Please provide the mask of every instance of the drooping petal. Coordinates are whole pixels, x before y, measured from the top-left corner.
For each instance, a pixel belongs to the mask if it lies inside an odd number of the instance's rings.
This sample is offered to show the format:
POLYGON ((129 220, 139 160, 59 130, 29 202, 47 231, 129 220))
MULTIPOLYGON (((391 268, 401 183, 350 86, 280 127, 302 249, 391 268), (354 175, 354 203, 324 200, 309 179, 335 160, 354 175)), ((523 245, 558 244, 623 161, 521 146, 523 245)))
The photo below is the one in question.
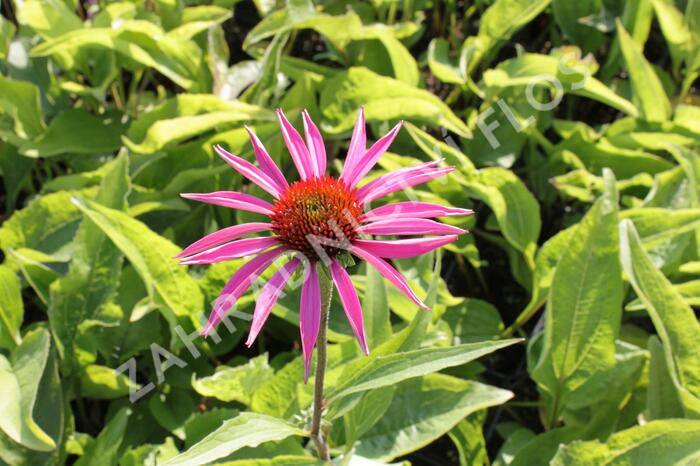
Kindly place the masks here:
POLYGON ((326 166, 326 152, 323 140, 319 131, 306 110, 305 109, 302 113, 306 142, 310 155, 310 159, 315 176, 320 177, 325 176, 326 166))
POLYGON ((361 217, 362 220, 371 221, 377 221, 404 218, 429 218, 447 216, 460 216, 474 214, 473 210, 461 208, 448 207, 433 203, 414 201, 404 201, 378 207, 367 212, 361 217))
POLYGON ((251 222, 224 228, 205 236, 184 249, 176 258, 180 258, 192 255, 250 234, 270 230, 272 225, 270 223, 256 222, 251 222))
POLYGON ((360 180, 370 171, 382 155, 386 152, 398 133, 404 121, 400 121, 392 130, 373 144, 366 152, 354 168, 352 175, 347 179, 349 187, 355 187, 360 180))
POLYGON ((280 268, 264 286, 256 300, 256 305, 251 324, 249 335, 246 342, 246 346, 250 347, 253 343, 263 326, 270 313, 272 308, 277 301, 287 282, 297 268, 302 263, 299 259, 293 258, 280 268))
POLYGON ((360 107, 356 120, 344 165, 339 179, 347 181, 347 178, 351 175, 354 168, 364 155, 366 150, 366 131, 365 124, 364 107, 360 107))
POLYGON ((229 310, 246 291, 262 272, 278 257, 286 251, 287 247, 279 247, 261 254, 252 259, 241 267, 231 278, 224 287, 221 292, 214 305, 207 324, 201 335, 206 336, 218 325, 229 310))
POLYGON ((214 247, 181 260, 180 264, 186 265, 205 264, 210 264, 253 255, 279 244, 278 238, 274 235, 269 237, 263 237, 247 238, 234 241, 214 247))
POLYGON ((408 173, 398 177, 393 178, 390 183, 384 184, 377 179, 371 182, 372 186, 368 185, 363 187, 358 193, 359 200, 366 204, 394 192, 441 177, 454 171, 454 167, 447 167, 445 168, 431 168, 419 170, 418 172, 408 173))
POLYGON ((269 215, 273 213, 273 205, 270 203, 254 196, 243 193, 230 191, 219 191, 210 193, 181 193, 180 196, 184 198, 235 209, 244 210, 269 215))
POLYGON ((401 292, 422 309, 428 310, 429 309, 417 296, 400 273, 387 262, 358 245, 352 245, 351 252, 367 262, 374 267, 401 292))
POLYGON ((427 219, 415 218, 403 218, 401 219, 391 219, 376 221, 360 226, 357 230, 358 233, 376 235, 437 235, 462 234, 467 232, 460 228, 427 219))
POLYGON ((302 348, 304 359, 304 377, 305 383, 308 379, 311 359, 320 328, 320 316, 321 308, 320 285, 315 263, 309 263, 306 268, 306 276, 302 286, 300 304, 300 328, 302 343, 302 348))
POLYGON ((347 272, 334 257, 331 261, 330 269, 331 277, 334 282, 347 317, 351 327, 364 353, 368 354, 369 350, 367 345, 361 305, 357 293, 347 272))
POLYGON ((295 165, 296 166, 302 180, 312 177, 314 173, 311 164, 311 157, 307 148, 299 134, 286 117, 281 109, 277 109, 277 114, 283 137, 295 165))
POLYGON ((245 126, 246 131, 248 132, 255 155, 260 167, 267 176, 275 182, 279 190, 282 191, 288 186, 288 182, 279 168, 273 160, 257 136, 249 127, 245 126))
POLYGON ((394 259, 415 257, 424 254, 456 240, 458 235, 446 235, 436 237, 404 239, 398 240, 355 240, 353 246, 359 247, 372 254, 384 258, 389 258, 394 259))
POLYGON ((228 152, 219 145, 215 145, 214 149, 217 154, 232 167, 246 178, 276 198, 280 196, 282 191, 273 180, 266 175, 263 171, 256 167, 251 163, 244 159, 228 152))

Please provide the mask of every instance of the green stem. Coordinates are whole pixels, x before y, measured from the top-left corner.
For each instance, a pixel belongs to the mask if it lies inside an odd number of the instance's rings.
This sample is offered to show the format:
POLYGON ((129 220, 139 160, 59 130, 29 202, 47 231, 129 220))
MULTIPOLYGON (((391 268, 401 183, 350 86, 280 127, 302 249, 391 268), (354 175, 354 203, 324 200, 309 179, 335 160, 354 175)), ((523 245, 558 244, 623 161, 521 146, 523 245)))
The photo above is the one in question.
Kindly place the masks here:
POLYGON ((317 269, 319 277, 321 300, 321 306, 320 327, 316 346, 317 356, 317 364, 315 376, 313 412, 311 431, 311 437, 317 448, 320 459, 330 461, 330 451, 322 428, 322 424, 324 380, 327 363, 327 334, 329 313, 332 297, 333 286, 330 277, 326 268, 319 263, 317 269))

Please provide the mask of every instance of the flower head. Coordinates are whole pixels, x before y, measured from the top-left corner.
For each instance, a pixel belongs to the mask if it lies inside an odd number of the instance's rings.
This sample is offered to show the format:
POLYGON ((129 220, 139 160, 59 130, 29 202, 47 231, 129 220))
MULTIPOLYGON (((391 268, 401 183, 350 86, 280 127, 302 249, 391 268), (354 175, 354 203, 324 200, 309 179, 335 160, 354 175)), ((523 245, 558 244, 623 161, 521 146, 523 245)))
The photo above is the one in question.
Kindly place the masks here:
POLYGON ((320 133, 306 111, 302 113, 305 135, 305 142, 279 109, 277 113, 283 138, 300 176, 298 181, 289 183, 255 134, 247 128, 259 167, 215 145, 216 153, 246 178, 267 192, 274 199, 270 202, 245 193, 225 191, 202 194, 181 194, 186 198, 226 207, 264 214, 271 221, 249 223, 227 227, 208 235, 189 246, 178 256, 183 264, 206 264, 250 256, 254 257, 235 273, 225 286, 216 302, 203 335, 207 335, 260 275, 280 256, 291 253, 290 257, 263 286, 257 299, 247 345, 252 344, 293 273, 300 268, 304 269, 300 308, 300 326, 306 378, 319 329, 321 307, 320 284, 316 265, 320 262, 327 267, 350 324, 363 351, 368 352, 360 303, 350 277, 337 256, 350 253, 367 262, 419 307, 427 309, 402 276, 386 259, 415 257, 454 241, 465 230, 431 220, 435 217, 469 215, 471 210, 414 201, 397 202, 366 211, 370 203, 384 196, 444 175, 452 171, 453 167, 439 167, 439 161, 424 163, 393 171, 358 187, 359 183, 387 150, 401 128, 401 122, 367 150, 364 113, 360 108, 342 171, 338 178, 326 175, 326 152, 320 133), (417 238, 386 240, 361 239, 368 235, 418 236, 417 238), (256 233, 268 233, 267 237, 248 237, 256 233))

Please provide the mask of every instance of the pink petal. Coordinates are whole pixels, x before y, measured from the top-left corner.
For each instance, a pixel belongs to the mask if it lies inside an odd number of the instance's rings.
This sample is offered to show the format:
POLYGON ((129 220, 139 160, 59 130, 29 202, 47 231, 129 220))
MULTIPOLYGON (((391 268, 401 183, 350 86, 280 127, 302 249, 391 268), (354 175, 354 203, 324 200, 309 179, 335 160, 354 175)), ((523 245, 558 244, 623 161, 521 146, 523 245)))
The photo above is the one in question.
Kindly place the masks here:
POLYGON ((181 260, 180 264, 186 265, 203 264, 209 264, 249 256, 263 251, 271 247, 279 244, 277 236, 259 237, 242 239, 230 242, 201 252, 181 260))
POLYGON ((304 359, 304 376, 305 384, 308 379, 311 359, 314 347, 316 343, 320 327, 320 315, 321 309, 320 286, 315 264, 311 262, 306 268, 306 276, 302 287, 300 303, 300 330, 302 342, 302 348, 304 359))
POLYGON ((282 110, 277 108, 277 114, 284 140, 294 163, 297 168, 302 180, 312 177, 314 173, 311 164, 311 156, 300 135, 287 119, 282 110))
POLYGON ((236 239, 246 235, 268 230, 271 228, 271 223, 251 222, 224 228, 203 237, 183 250, 176 258, 186 257, 206 250, 211 248, 236 239))
POLYGON ((364 108, 360 106, 351 138, 344 166, 339 179, 346 180, 350 177, 354 168, 364 155, 366 150, 366 134, 364 108))
POLYGON ((289 261, 276 272, 269 281, 265 284, 256 300, 256 305, 246 345, 250 347, 261 330, 273 307, 277 301, 288 280, 301 263, 299 259, 294 258, 289 261))
POLYGON ((402 219, 390 219, 377 221, 363 225, 358 228, 358 233, 376 235, 431 235, 462 234, 467 231, 457 227, 437 222, 433 220, 416 218, 404 218, 402 219))
POLYGON ((276 183, 277 188, 281 191, 288 187, 288 183, 281 171, 277 165, 270 156, 257 136, 251 129, 246 126, 244 126, 249 135, 256 158, 261 168, 268 176, 272 180, 276 183))
POLYGON ((305 109, 302 113, 304 127, 305 131, 306 143, 310 153, 310 159, 315 176, 320 177, 325 176, 326 166, 326 153, 323 140, 319 131, 306 110, 305 109))
POLYGON ((184 198, 235 209, 244 210, 259 213, 266 215, 272 215, 274 206, 268 202, 251 195, 238 192, 228 191, 219 191, 210 193, 181 193, 180 196, 184 198))
POLYGON ((330 273, 336 287, 350 325, 364 353, 368 354, 369 352, 366 340, 362 310, 359 299, 350 277, 346 270, 341 266, 337 260, 333 257, 330 267, 330 273))
POLYGON ((378 270, 381 275, 382 275, 401 291, 405 295, 412 301, 421 308, 427 310, 429 309, 415 294, 401 274, 387 262, 358 245, 353 245, 351 252, 367 262, 378 270))
POLYGON ((245 264, 235 273, 222 290, 214 305, 213 309, 206 327, 201 334, 206 337, 218 324, 228 311, 245 292, 263 271, 278 257, 285 252, 286 247, 278 247, 278 248, 268 251, 257 256, 245 264))
POLYGON ((360 160, 354 168, 352 174, 348 179, 348 185, 353 188, 372 168, 389 147, 398 133, 404 121, 400 121, 391 131, 373 144, 360 160))
POLYGON ((445 159, 440 159, 409 166, 394 170, 383 175, 369 182, 360 188, 359 191, 365 191, 374 189, 379 185, 383 185, 392 183, 399 179, 408 175, 425 172, 427 170, 435 167, 445 159))
POLYGON ((246 160, 230 153, 217 144, 214 147, 215 152, 225 161, 236 170, 249 180, 278 199, 282 191, 273 180, 262 171, 246 160))
POLYGON ((381 177, 373 181, 358 191, 358 198, 365 204, 394 192, 441 177, 454 171, 454 167, 447 167, 445 168, 434 168, 422 169, 416 172, 411 172, 392 178, 390 182, 385 184, 381 177))
POLYGON ((469 209, 446 207, 438 204, 414 201, 404 201, 378 207, 367 212, 360 218, 370 221, 374 221, 404 218, 427 218, 447 216, 455 216, 470 215, 475 212, 469 209))
POLYGON ((374 255, 385 258, 407 258, 419 256, 456 240, 458 235, 447 235, 438 237, 418 238, 395 240, 355 240, 353 246, 358 246, 364 250, 374 255))

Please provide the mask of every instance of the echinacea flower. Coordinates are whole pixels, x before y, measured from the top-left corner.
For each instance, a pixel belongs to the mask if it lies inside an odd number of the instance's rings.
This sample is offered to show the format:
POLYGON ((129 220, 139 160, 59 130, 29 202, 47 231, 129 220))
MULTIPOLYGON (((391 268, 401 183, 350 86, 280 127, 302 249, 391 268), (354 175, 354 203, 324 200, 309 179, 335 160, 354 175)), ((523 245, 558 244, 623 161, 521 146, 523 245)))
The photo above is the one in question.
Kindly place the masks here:
POLYGON ((268 217, 270 222, 256 222, 230 226, 208 235, 189 246, 178 256, 183 264, 208 264, 241 257, 255 256, 236 272, 225 286, 216 302, 203 335, 208 335, 234 303, 246 292, 254 281, 281 255, 291 252, 292 256, 263 286, 257 299, 247 344, 253 343, 292 274, 302 266, 304 271, 300 302, 300 327, 306 379, 319 331, 321 306, 321 292, 316 264, 320 261, 327 267, 353 331, 363 351, 368 353, 360 301, 339 256, 349 253, 367 262, 420 308, 427 309, 398 271, 384 259, 416 257, 453 241, 466 230, 431 220, 435 217, 469 215, 471 210, 418 201, 402 201, 365 211, 370 203, 387 195, 450 173, 454 167, 439 167, 437 161, 415 165, 388 173, 358 187, 359 183, 387 150, 401 128, 401 122, 367 150, 364 111, 360 108, 342 171, 338 178, 326 175, 326 151, 319 131, 305 110, 302 114, 306 141, 302 139, 281 110, 277 110, 282 135, 299 174, 299 180, 290 184, 251 129, 247 128, 259 167, 215 145, 216 153, 242 175, 268 193, 274 199, 270 202, 242 192, 221 191, 203 194, 181 194, 185 198, 222 206, 259 213, 268 217), (360 235, 429 236, 404 239, 362 239, 360 235), (246 237, 263 231, 269 235, 260 237, 246 237))

